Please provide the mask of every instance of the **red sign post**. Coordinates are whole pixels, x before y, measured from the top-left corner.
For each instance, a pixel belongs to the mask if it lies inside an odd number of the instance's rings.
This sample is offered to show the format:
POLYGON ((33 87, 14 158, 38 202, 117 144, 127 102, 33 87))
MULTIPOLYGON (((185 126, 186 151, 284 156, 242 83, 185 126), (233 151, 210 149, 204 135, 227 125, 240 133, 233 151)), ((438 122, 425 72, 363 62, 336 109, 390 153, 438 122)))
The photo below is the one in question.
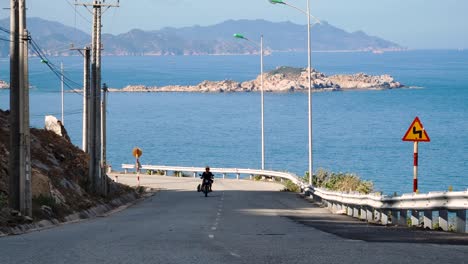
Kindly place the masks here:
POLYGON ((142 155, 143 153, 141 149, 137 147, 135 147, 132 151, 133 156, 136 158, 136 162, 135 167, 137 174, 137 182, 138 188, 140 185, 140 173, 141 165, 139 159, 142 155))
POLYGON ((413 173, 413 192, 416 193, 418 192, 418 177, 417 179, 418 173, 418 143, 421 142, 430 142, 430 139, 418 117, 416 117, 402 139, 404 141, 413 141, 414 143, 414 147, 413 166, 414 164, 413 173))

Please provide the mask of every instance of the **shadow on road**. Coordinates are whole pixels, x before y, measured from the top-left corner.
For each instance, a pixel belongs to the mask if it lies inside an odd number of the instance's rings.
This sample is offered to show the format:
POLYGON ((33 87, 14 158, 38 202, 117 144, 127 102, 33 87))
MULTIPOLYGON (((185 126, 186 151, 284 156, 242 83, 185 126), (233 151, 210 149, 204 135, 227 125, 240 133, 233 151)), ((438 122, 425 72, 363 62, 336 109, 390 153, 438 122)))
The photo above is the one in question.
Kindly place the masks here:
MULTIPOLYGON (((200 202, 208 197, 207 201, 211 201, 222 196, 226 197, 226 200, 236 200, 236 202, 232 202, 231 206, 224 208, 235 214, 258 217, 258 221, 262 223, 264 217, 282 217, 290 221, 347 239, 372 242, 422 243, 454 245, 468 245, 468 234, 464 234, 397 226, 384 226, 376 224, 372 224, 344 215, 336 215, 331 213, 326 209, 315 203, 308 201, 293 193, 273 191, 214 190, 209 196, 205 198, 202 193, 183 191, 178 190, 179 195, 200 198, 200 202)), ((168 189, 163 192, 173 192, 168 189)))

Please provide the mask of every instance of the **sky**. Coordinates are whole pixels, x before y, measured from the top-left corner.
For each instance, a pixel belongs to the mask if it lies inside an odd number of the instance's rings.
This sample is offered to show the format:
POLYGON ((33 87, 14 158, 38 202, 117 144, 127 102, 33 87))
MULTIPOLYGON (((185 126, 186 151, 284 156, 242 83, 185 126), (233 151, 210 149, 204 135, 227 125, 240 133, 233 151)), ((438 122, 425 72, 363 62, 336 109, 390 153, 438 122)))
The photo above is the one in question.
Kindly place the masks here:
MULTIPOLYGON (((361 30, 369 34, 393 41, 405 47, 413 49, 468 49, 468 0, 310 0, 311 13, 318 18, 338 27, 350 32, 361 30)), ((203 26, 212 25, 230 19, 263 19, 276 22, 283 21, 289 21, 299 24, 306 24, 306 16, 296 10, 287 6, 271 4, 266 0, 120 0, 120 8, 112 8, 106 11, 103 18, 103 32, 115 34, 123 33, 135 28, 146 30, 155 30, 165 27, 179 27, 197 25, 203 26)), ((84 6, 74 6, 75 0, 27 0, 28 16, 41 18, 55 21, 90 32, 91 28, 91 15, 84 6)), ((284 0, 288 3, 305 10, 308 0, 284 0)), ((8 10, 0 9, 0 17, 4 18, 9 16, 8 10)), ((9 1, 1 0, 2 5, 9 6, 9 1)), ((91 0, 81 0, 77 2, 91 3, 91 0)), ((106 0, 106 3, 115 3, 117 0, 106 0)))

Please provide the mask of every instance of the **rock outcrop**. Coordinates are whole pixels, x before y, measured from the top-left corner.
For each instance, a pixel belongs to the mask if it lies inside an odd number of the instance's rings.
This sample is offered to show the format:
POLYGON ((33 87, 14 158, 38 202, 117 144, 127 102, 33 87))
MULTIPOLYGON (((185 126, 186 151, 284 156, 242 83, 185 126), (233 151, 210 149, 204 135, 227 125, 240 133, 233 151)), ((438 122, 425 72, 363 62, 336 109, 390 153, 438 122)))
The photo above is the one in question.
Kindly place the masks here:
POLYGON ((45 130, 54 132, 56 134, 64 138, 70 143, 71 143, 71 140, 66 130, 61 121, 56 118, 57 117, 51 116, 50 115, 45 117, 45 130))
POLYGON ((0 89, 9 89, 9 83, 5 82, 7 81, 0 80, 0 89))
MULTIPOLYGON (((373 76, 361 73, 350 75, 340 75, 328 76, 312 68, 311 74, 313 91, 337 91, 349 89, 390 89, 404 87, 401 83, 395 81, 391 76, 387 75, 373 76)), ((261 76, 259 75, 255 80, 247 81, 242 83, 230 80, 216 81, 204 81, 198 85, 190 86, 183 86, 177 85, 173 86, 153 87, 148 87, 143 85, 129 86, 122 89, 109 89, 110 92, 258 92, 261 88, 261 76)), ((294 68, 290 67, 280 67, 272 71, 264 74, 264 91, 269 92, 287 92, 304 91, 308 90, 308 74, 307 69, 294 68)))

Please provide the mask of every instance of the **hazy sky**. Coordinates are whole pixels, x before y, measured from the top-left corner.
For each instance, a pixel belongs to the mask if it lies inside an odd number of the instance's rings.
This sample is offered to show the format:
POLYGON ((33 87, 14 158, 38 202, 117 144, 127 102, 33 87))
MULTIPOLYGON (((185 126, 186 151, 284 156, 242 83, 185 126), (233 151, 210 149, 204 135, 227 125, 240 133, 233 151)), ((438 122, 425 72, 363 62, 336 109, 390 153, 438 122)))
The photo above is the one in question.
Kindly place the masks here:
MULTIPOLYGON (((381 37, 393 41, 410 48, 468 48, 468 0, 310 0, 312 14, 319 18, 348 31, 362 30, 369 34, 381 37)), ((189 26, 197 24, 204 26, 218 23, 228 19, 265 19, 271 21, 290 21, 300 24, 306 24, 306 17, 299 12, 286 6, 270 4, 267 0, 127 0, 120 0, 120 8, 113 8, 107 11, 103 19, 103 32, 112 33, 122 33, 134 28, 152 30, 170 26, 174 27, 189 26)), ((63 23, 89 32, 91 27, 91 14, 83 7, 75 7, 79 13, 75 13, 74 0, 27 0, 29 16, 58 21, 63 23)), ((307 0, 288 0, 288 2, 302 8, 306 8, 307 0)), ((2 9, 0 14, 2 18, 8 17, 8 11, 2 9)), ((8 6, 10 1, 2 0, 2 4, 8 6)), ((107 0, 106 2, 115 4, 116 0, 107 0)))

